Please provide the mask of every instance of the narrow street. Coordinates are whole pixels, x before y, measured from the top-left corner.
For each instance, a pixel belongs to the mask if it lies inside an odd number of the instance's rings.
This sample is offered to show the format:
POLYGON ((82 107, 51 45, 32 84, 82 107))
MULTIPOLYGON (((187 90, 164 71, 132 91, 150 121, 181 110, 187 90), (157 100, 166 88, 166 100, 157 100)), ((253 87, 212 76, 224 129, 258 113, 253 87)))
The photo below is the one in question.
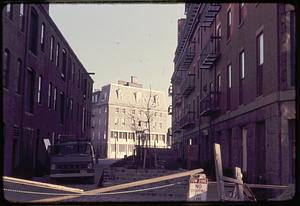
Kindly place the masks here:
MULTIPOLYGON (((21 184, 10 182, 4 181, 3 187, 4 189, 4 198, 9 201, 14 202, 16 201, 21 202, 27 202, 40 199, 71 194, 75 194, 72 192, 65 192, 58 189, 57 190, 53 189, 38 187, 27 184, 21 184)), ((99 159, 98 165, 95 165, 96 175, 94 184, 89 184, 85 183, 83 179, 77 178, 65 179, 60 181, 51 179, 47 176, 43 177, 35 177, 31 179, 38 182, 51 184, 64 186, 68 188, 73 188, 80 189, 86 191, 98 188, 98 183, 103 170, 105 167, 109 167, 109 166, 116 161, 113 159, 99 159)))

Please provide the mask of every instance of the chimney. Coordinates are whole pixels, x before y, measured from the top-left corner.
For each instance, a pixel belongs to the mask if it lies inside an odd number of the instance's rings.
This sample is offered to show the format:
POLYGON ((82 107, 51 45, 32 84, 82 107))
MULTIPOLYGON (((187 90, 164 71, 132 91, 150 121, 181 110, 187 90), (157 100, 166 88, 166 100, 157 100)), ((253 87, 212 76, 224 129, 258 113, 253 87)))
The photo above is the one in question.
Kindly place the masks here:
POLYGON ((135 76, 131 76, 131 83, 133 83, 137 84, 138 82, 137 81, 137 77, 135 76))

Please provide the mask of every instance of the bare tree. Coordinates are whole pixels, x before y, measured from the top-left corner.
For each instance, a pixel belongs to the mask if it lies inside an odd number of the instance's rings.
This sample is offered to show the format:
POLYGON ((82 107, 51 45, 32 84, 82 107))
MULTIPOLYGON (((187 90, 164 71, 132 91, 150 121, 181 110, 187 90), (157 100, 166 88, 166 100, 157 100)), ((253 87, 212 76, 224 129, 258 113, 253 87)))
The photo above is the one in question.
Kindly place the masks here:
MULTIPOLYGON (((158 98, 153 95, 150 85, 150 90, 149 95, 145 96, 141 96, 141 98, 137 99, 138 105, 136 105, 130 104, 130 110, 126 115, 128 120, 131 121, 131 128, 134 132, 135 130, 136 137, 138 141, 138 145, 140 148, 140 141, 142 141, 142 148, 141 153, 144 153, 143 158, 143 168, 145 168, 146 163, 147 149, 144 148, 150 148, 151 146, 151 128, 153 121, 155 113, 155 108, 157 105, 158 98), (139 115, 138 113, 132 111, 136 111, 137 108, 139 115)), ((140 153, 139 157, 143 156, 140 153)))

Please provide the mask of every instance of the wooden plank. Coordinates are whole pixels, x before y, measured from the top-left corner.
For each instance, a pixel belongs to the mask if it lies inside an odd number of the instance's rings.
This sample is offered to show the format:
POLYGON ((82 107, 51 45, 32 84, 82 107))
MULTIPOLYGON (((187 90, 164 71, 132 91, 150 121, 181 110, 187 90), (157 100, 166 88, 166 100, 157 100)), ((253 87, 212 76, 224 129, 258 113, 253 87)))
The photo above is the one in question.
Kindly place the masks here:
POLYGON ((256 201, 255 195, 253 193, 250 188, 249 188, 247 184, 244 184, 243 187, 244 192, 249 200, 254 201, 256 201))
POLYGON ((56 202, 75 198, 79 197, 82 195, 91 195, 99 193, 110 192, 118 190, 125 189, 132 187, 145 185, 147 184, 159 182, 178 178, 192 175, 196 173, 200 173, 203 172, 203 169, 194 169, 196 170, 187 171, 169 175, 143 180, 117 185, 104 188, 95 189, 93 190, 87 191, 81 194, 69 196, 65 196, 49 198, 31 201, 34 202, 56 202))
POLYGON ((218 195, 220 200, 224 200, 225 198, 225 193, 224 182, 222 178, 223 178, 222 164, 221 153, 220 144, 216 144, 216 142, 214 145, 214 149, 215 165, 216 174, 217 186, 218 195))
POLYGON ((11 183, 27 185, 32 186, 46 188, 55 190, 59 190, 64 191, 76 193, 83 193, 84 191, 84 190, 76 188, 67 187, 65 186, 52 184, 40 182, 28 180, 17 178, 5 176, 3 176, 3 181, 6 182, 11 182, 11 183))
MULTIPOLYGON (((243 188, 243 184, 237 184, 237 189, 238 199, 242 201, 244 201, 244 195, 243 188)), ((239 181, 243 183, 242 178, 241 168, 237 167, 235 167, 234 170, 235 177, 237 180, 238 181, 239 181)))
POLYGON ((283 189, 283 190, 288 188, 288 186, 286 185, 271 185, 255 184, 248 184, 247 183, 248 187, 252 188, 256 188, 269 189, 283 189))
POLYGON ((223 175, 222 180, 229 182, 231 182, 237 184, 243 185, 243 181, 239 180, 229 177, 224 176, 223 175))
MULTIPOLYGON (((247 184, 249 188, 254 188, 269 189, 283 189, 283 190, 288 188, 288 186, 286 185, 271 185, 255 184, 247 184)), ((227 186, 231 186, 231 187, 235 186, 235 183, 228 182, 224 182, 224 185, 227 186)), ((213 181, 209 181, 209 184, 217 184, 217 182, 213 181)))

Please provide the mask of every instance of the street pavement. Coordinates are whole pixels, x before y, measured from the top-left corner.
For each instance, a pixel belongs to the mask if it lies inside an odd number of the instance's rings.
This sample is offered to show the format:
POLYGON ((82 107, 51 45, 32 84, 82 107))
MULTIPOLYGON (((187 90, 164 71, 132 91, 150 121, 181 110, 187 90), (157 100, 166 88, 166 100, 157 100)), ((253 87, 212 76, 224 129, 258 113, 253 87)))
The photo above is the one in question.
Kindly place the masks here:
MULTIPOLYGON (((147 195, 144 193, 140 193, 139 188, 135 187, 136 188, 129 188, 125 190, 117 191, 105 194, 98 194, 94 195, 82 196, 72 199, 62 201, 65 202, 144 202, 149 201, 153 202, 166 201, 186 201, 186 198, 173 196, 174 195, 167 196, 157 192, 160 189, 155 189, 156 192, 149 193, 153 195, 147 195), (121 195, 120 192, 127 192, 121 195)), ((4 182, 4 196, 6 200, 13 202, 26 202, 65 195, 71 194, 75 194, 75 193, 52 189, 36 187, 31 185, 22 185, 14 183, 8 182, 4 182), (31 192, 29 193, 17 192, 19 191, 31 192), (46 194, 39 194, 44 193, 46 194)), ((61 185, 68 187, 82 189, 85 191, 87 191, 99 188, 98 183, 101 175, 105 167, 108 167, 117 160, 111 159, 100 159, 95 167, 96 173, 95 184, 87 184, 83 182, 78 178, 71 179, 63 181, 54 181, 48 177, 36 177, 32 179, 35 181, 54 184, 61 185)), ((208 189, 207 201, 217 201, 217 193, 216 184, 209 184, 208 189)), ((179 186, 173 185, 172 187, 175 189, 179 186)))
MULTIPOLYGON (((74 193, 58 190, 38 187, 30 185, 16 183, 4 181, 3 183, 4 195, 4 199, 10 202, 27 202, 56 196, 60 196, 63 194, 74 194, 74 193), (45 194, 49 192, 51 194, 45 194)), ((99 159, 98 163, 95 167, 96 176, 95 177, 95 184, 87 184, 79 178, 66 179, 62 181, 57 181, 49 178, 49 176, 39 177, 33 177, 32 180, 38 182, 54 184, 61 185, 68 187, 82 189, 85 191, 94 189, 98 188, 98 183, 101 175, 104 168, 109 166, 117 160, 114 159, 99 159)))

